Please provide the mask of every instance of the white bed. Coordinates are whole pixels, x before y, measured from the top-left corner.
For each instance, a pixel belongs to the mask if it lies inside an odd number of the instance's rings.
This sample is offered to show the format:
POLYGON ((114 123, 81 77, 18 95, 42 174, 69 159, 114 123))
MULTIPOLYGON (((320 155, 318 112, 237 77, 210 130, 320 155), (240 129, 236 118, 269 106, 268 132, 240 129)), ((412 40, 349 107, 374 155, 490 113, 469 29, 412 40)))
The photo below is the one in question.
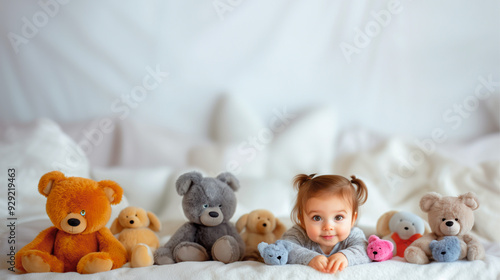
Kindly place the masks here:
POLYGON ((249 1, 219 0, 199 2, 193 0, 179 1, 102 1, 97 5, 88 1, 30 0, 1 2, 0 9, 0 71, 0 208, 0 279, 327 279, 500 279, 500 108, 500 52, 499 1, 373 1, 365 4, 340 1, 249 1), (234 222, 243 214, 262 207, 269 210, 291 227, 289 216, 294 197, 291 180, 297 173, 356 175, 366 181, 370 197, 360 210, 358 224, 368 236, 374 232, 377 219, 388 210, 407 210, 426 218, 417 206, 420 199, 429 190, 452 196, 473 190, 481 201, 473 230, 487 250, 483 261, 413 265, 399 259, 350 267, 332 277, 299 265, 271 266, 249 261, 228 264, 204 262, 135 268, 126 267, 85 277, 76 273, 18 274, 9 271, 10 240, 14 240, 17 251, 51 223, 45 214, 45 198, 37 192, 38 179, 55 168, 70 176, 116 180, 124 189, 125 199, 115 207, 109 224, 126 205, 138 206, 154 212, 162 221, 161 241, 162 245, 185 220, 174 184, 179 174, 196 169, 209 176, 231 170, 241 182, 234 222), (9 228, 6 185, 9 167, 16 169, 16 228, 9 228), (346 53, 346 43, 358 48, 354 53, 346 53), (359 32, 370 35, 365 42, 359 32))
MULTIPOLYGON (((384 262, 350 267, 335 276, 341 279, 364 278, 368 276, 383 278, 424 279, 469 279, 472 275, 481 279, 496 279, 500 274, 500 251, 498 229, 497 216, 500 211, 499 199, 500 163, 498 156, 500 132, 460 147, 455 147, 451 150, 438 150, 429 155, 413 174, 397 173, 403 159, 419 147, 402 138, 383 139, 364 131, 355 131, 339 136, 338 146, 328 155, 297 144, 301 143, 286 138, 299 139, 301 133, 322 121, 326 114, 315 112, 307 116, 293 121, 266 150, 238 174, 242 187, 237 194, 238 206, 233 220, 254 209, 263 208, 269 209, 290 226, 288 215, 294 198, 290 180, 299 170, 327 172, 331 171, 342 175, 357 174, 367 182, 369 190, 369 201, 361 208, 358 223, 367 235, 372 234, 377 218, 386 211, 392 209, 411 211, 425 217, 418 207, 419 198, 428 191, 435 191, 449 195, 456 195, 468 191, 474 191, 479 197, 481 205, 476 214, 475 232, 481 239, 486 249, 487 255, 485 261, 444 263, 434 263, 427 265, 412 265, 399 258, 384 262), (296 155, 287 156, 288 149, 297 151, 296 155), (399 176, 398 180, 387 180, 392 176, 399 176), (299 155, 310 155, 311 161, 299 155)), ((51 225, 44 211, 45 198, 37 193, 37 181, 42 174, 56 164, 67 162, 73 151, 78 151, 77 145, 52 121, 43 119, 32 124, 23 126, 2 126, 7 132, 1 140, 2 168, 13 167, 18 171, 17 224, 15 231, 16 248, 20 248, 35 237, 38 232, 51 225)), ((114 217, 120 209, 129 205, 144 207, 157 213, 164 225, 160 236, 163 244, 184 220, 181 207, 181 198, 175 193, 174 182, 178 175, 186 171, 196 169, 211 175, 201 167, 216 166, 227 161, 226 157, 234 147, 230 144, 217 146, 220 153, 210 152, 204 156, 205 162, 189 162, 186 167, 158 166, 141 168, 109 167, 92 168, 87 158, 68 161, 76 164, 61 169, 65 174, 89 177, 97 180, 112 179, 120 183, 124 189, 126 199, 114 208, 114 217)), ((329 277, 304 266, 288 265, 280 267, 246 261, 226 265, 217 262, 195 263, 185 263, 145 268, 122 268, 93 276, 102 279, 118 278, 132 279, 140 277, 151 279, 215 279, 219 278, 232 279, 256 278, 261 279, 316 278, 320 279, 329 277)), ((9 272, 5 254, 2 254, 2 268, 8 278, 27 278, 74 279, 79 274, 15 274, 9 272)), ((119 130, 126 143, 129 131, 134 131, 133 124, 121 123, 119 130)), ((7 242, 10 231, 1 230, 2 252, 8 252, 7 242)), ((319 138, 313 147, 326 146, 333 141, 334 132, 331 137, 319 138)), ((191 143, 190 153, 206 153, 210 146, 206 143, 201 151, 196 143, 191 143)), ((168 149, 151 146, 155 152, 174 160, 168 149)), ((150 141, 145 137, 138 137, 131 143, 122 145, 142 146, 141 141, 150 141)), ((141 129, 141 135, 153 135, 159 131, 141 129)), ((195 156, 179 155, 179 166, 184 158, 199 159, 195 156)), ((98 148, 109 149, 114 145, 103 144, 98 148)), ((7 182, 7 176, 5 171, 0 178, 7 182)), ((8 217, 2 213, 2 220, 8 217)), ((136 151, 147 154, 146 150, 136 151)))

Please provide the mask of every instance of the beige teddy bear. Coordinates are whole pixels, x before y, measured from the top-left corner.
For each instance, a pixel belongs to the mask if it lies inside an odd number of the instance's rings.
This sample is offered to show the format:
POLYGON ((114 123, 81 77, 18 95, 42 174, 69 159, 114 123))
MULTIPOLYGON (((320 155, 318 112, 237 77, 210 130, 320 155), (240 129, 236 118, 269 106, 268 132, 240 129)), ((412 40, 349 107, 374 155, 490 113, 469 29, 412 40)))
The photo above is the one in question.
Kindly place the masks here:
POLYGON ((146 212, 144 209, 130 206, 122 210, 119 215, 114 221, 110 229, 113 234, 119 234, 118 239, 125 247, 127 251, 127 255, 130 262, 131 267, 140 267, 151 266, 154 262, 153 253, 159 246, 159 240, 155 232, 160 231, 161 225, 158 218, 151 212, 146 212))
POLYGON ((404 255, 406 260, 411 263, 420 264, 425 264, 430 262, 429 258, 433 256, 430 247, 431 240, 441 240, 446 236, 456 236, 460 240, 461 252, 458 259, 477 260, 485 259, 485 250, 481 243, 469 233, 474 225, 474 216, 473 211, 479 207, 479 202, 474 193, 469 192, 456 197, 448 196, 444 197, 437 193, 432 192, 423 196, 420 202, 420 209, 428 214, 428 221, 432 232, 425 235, 411 244, 405 251, 404 255))
POLYGON ((246 245, 245 255, 243 260, 252 260, 264 262, 258 250, 258 243, 265 242, 270 244, 276 242, 283 234, 286 230, 286 226, 268 210, 259 209, 244 215, 239 218, 236 224, 236 228, 241 235, 246 245))

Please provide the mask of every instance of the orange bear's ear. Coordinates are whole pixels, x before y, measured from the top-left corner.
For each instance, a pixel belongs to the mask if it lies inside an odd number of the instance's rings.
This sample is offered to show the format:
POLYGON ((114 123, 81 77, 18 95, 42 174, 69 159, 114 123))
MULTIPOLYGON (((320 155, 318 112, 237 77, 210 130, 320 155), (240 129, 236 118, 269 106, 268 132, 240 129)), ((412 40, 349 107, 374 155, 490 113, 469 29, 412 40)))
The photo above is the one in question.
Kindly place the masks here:
POLYGON ((60 181, 66 179, 66 178, 62 172, 58 171, 53 171, 47 173, 41 177, 39 182, 38 189, 40 193, 46 197, 48 197, 49 194, 52 189, 54 181, 55 182, 60 181))
POLYGON ((123 192, 123 191, 121 187, 115 182, 110 180, 103 180, 98 182, 98 185, 103 189, 111 204, 114 205, 119 204, 122 198, 123 192))
POLYGON ((238 219, 236 223, 236 228, 239 233, 241 233, 246 226, 248 222, 249 213, 245 214, 238 219))
POLYGON ((151 212, 147 212, 147 215, 149 219, 150 223, 149 228, 152 230, 157 232, 161 230, 161 223, 158 218, 155 214, 151 212))
POLYGON ((120 222, 118 217, 117 217, 112 224, 110 228, 111 233, 114 235, 119 233, 124 229, 120 222))

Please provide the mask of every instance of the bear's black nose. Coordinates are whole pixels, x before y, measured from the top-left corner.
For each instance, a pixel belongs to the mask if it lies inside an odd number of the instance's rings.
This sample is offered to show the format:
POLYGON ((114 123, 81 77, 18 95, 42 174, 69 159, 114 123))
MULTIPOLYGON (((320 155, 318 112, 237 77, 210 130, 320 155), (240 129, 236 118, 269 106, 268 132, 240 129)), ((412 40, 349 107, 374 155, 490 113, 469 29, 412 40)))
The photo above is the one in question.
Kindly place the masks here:
POLYGON ((69 225, 74 227, 79 225, 80 224, 80 220, 73 218, 69 219, 67 222, 69 225))
POLYGON ((268 225, 265 223, 264 222, 263 227, 266 227, 268 225))
POLYGON ((217 218, 219 215, 219 213, 212 211, 213 212, 209 212, 209 215, 213 218, 217 218))
POLYGON ((447 253, 444 251, 440 253, 443 255, 445 255, 447 253))
POLYGON ((448 221, 444 224, 447 224, 445 225, 449 227, 453 226, 454 223, 452 221, 448 221))
POLYGON ((278 256, 277 259, 280 260, 281 260, 281 256, 278 256))
POLYGON ((405 230, 409 230, 409 228, 408 227, 404 227, 405 230))
POLYGON ((130 220, 129 224, 130 222, 130 224, 134 224, 134 220, 130 220))
POLYGON ((376 255, 379 253, 376 251, 374 251, 373 254, 376 255))

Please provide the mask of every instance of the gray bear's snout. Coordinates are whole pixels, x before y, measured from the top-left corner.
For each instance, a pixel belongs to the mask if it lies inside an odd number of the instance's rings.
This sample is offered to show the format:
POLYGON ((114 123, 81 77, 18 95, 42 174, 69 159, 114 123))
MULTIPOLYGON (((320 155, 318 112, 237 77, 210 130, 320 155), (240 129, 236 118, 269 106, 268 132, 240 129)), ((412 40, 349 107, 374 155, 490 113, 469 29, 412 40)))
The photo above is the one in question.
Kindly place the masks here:
POLYGON ((213 212, 209 212, 209 215, 214 218, 217 218, 219 215, 219 213, 212 211, 213 212))
POLYGON ((200 223, 206 226, 216 226, 222 223, 223 221, 224 216, 220 208, 218 207, 209 207, 211 208, 206 208, 200 216, 200 223))

